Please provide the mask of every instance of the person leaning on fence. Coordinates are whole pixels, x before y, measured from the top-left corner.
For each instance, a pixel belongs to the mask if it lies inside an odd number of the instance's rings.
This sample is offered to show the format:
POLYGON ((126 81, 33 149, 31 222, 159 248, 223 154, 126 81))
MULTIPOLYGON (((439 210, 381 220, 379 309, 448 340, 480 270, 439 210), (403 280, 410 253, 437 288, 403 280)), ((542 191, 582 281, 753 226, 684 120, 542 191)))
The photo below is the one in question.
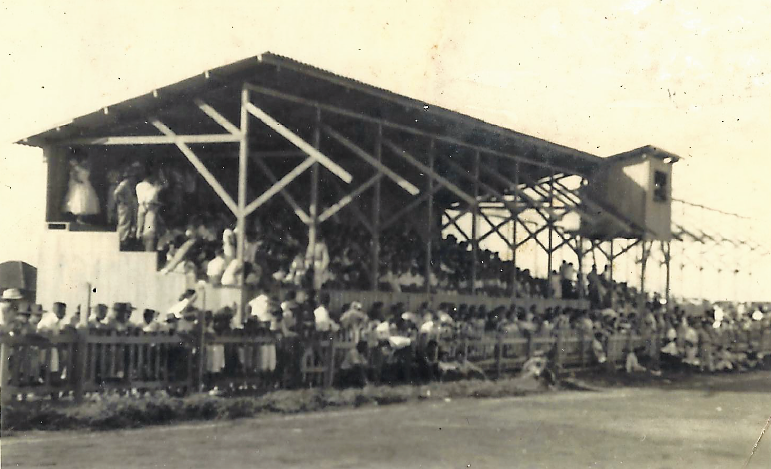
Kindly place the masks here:
POLYGON ((319 305, 313 312, 315 327, 316 331, 321 332, 334 332, 339 330, 339 325, 332 320, 330 316, 329 307, 331 301, 329 293, 323 292, 319 294, 319 305))

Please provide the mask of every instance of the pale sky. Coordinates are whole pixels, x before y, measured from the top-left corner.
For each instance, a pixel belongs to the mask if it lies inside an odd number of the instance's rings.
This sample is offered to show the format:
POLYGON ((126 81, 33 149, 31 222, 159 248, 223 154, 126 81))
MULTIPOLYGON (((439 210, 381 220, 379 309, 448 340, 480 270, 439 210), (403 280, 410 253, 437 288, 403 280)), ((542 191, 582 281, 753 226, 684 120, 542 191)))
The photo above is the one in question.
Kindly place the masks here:
POLYGON ((0 247, 0 259, 34 260, 44 218, 44 169, 41 151, 12 145, 14 141, 86 113, 215 67, 270 50, 374 85, 604 157, 651 143, 686 158, 675 166, 674 196, 728 211, 754 216, 759 223, 753 233, 762 240, 771 222, 768 212, 767 175, 771 172, 769 123, 771 66, 771 3, 755 1, 627 0, 582 2, 562 1, 374 1, 309 1, 209 2, 182 0, 124 2, 0 0, 0 247))

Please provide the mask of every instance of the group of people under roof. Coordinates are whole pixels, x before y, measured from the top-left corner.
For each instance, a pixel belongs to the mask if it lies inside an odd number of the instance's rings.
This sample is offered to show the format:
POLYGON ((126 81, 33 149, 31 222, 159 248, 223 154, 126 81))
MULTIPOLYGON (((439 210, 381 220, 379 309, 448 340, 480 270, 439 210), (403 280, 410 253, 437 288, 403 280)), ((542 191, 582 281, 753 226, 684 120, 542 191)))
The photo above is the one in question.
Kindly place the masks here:
POLYGON ((106 200, 103 205, 90 181, 90 159, 75 157, 70 161, 71 171, 69 185, 63 209, 84 224, 100 213, 108 224, 116 227, 122 250, 159 251, 165 272, 183 272, 223 285, 238 285, 243 281, 254 284, 264 277, 298 287, 359 290, 370 289, 374 283, 385 291, 471 293, 522 298, 578 298, 575 269, 568 276, 562 270, 551 284, 544 278, 536 278, 529 270, 516 268, 493 251, 480 249, 477 256, 476 273, 472 274, 473 257, 469 241, 462 242, 452 235, 433 240, 429 269, 425 242, 415 230, 403 225, 384 230, 380 237, 380 260, 375 279, 370 265, 372 242, 369 232, 358 226, 328 221, 321 225, 313 247, 307 237, 307 228, 284 203, 271 203, 262 213, 270 213, 269 217, 252 216, 246 225, 244 262, 236 261, 238 233, 233 219, 217 205, 216 199, 201 195, 201 185, 195 172, 182 162, 168 161, 152 166, 135 161, 107 170, 106 200), (573 286, 564 286, 568 277, 573 286))
MULTIPOLYGON (((329 293, 303 289, 284 291, 282 298, 275 288, 263 284, 247 305, 245 318, 240 318, 232 307, 203 312, 196 308, 196 292, 187 290, 169 310, 161 312, 139 308, 127 303, 93 306, 85 323, 80 320, 81 311, 56 302, 50 312, 37 305, 26 305, 14 289, 3 292, 1 333, 18 335, 33 334, 45 336, 66 333, 84 326, 96 333, 141 334, 194 334, 202 324, 207 334, 228 334, 235 330, 275 336, 275 342, 260 347, 257 358, 248 362, 266 372, 284 372, 288 363, 298 363, 296 340, 309 340, 319 335, 341 334, 358 345, 350 350, 343 362, 339 379, 348 384, 362 385, 373 379, 395 381, 422 377, 426 379, 448 379, 485 375, 482 370, 450 344, 495 333, 522 339, 572 334, 589 339, 595 363, 602 364, 608 361, 610 339, 615 336, 633 334, 652 339, 642 346, 623 350, 623 368, 630 373, 642 372, 656 374, 667 369, 683 369, 709 372, 747 370, 768 364, 763 349, 749 338, 753 333, 771 331, 771 315, 765 306, 726 306, 704 309, 701 315, 688 314, 679 306, 652 301, 640 310, 629 303, 615 308, 526 307, 514 300, 508 307, 487 308, 483 305, 443 303, 432 309, 427 302, 410 311, 403 303, 387 304, 378 301, 365 309, 361 303, 353 302, 340 308, 331 308, 329 293)), ((211 376, 236 372, 246 366, 243 351, 219 345, 207 345, 206 372, 211 376)))

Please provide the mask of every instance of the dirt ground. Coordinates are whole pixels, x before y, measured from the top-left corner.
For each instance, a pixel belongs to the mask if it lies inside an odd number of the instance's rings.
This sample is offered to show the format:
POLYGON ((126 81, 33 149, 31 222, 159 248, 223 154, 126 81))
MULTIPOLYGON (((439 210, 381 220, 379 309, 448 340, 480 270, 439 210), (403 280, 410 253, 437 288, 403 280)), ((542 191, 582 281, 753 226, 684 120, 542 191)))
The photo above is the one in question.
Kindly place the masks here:
MULTIPOLYGON (((99 433, 75 432, 39 433, 5 438, 1 443, 2 467, 111 468, 208 468, 297 467, 330 468, 495 468, 502 467, 549 468, 742 468, 771 413, 771 372, 752 374, 694 378, 685 383, 660 383, 656 386, 603 382, 605 392, 559 392, 527 397, 483 400, 465 399, 446 402, 425 402, 283 417, 271 417, 99 433)), ((771 434, 769 430, 752 459, 750 468, 771 468, 771 434)))

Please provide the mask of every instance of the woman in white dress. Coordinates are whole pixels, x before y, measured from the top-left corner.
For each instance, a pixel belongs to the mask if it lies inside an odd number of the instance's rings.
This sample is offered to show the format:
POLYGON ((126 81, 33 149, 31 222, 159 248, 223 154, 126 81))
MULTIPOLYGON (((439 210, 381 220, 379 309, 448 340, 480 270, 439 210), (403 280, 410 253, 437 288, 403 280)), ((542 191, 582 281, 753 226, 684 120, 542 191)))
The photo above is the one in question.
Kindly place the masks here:
POLYGON ((90 166, 87 161, 70 160, 70 175, 68 192, 65 198, 64 213, 70 213, 75 216, 78 223, 85 223, 84 217, 98 214, 100 211, 99 200, 95 191, 90 181, 90 166))

